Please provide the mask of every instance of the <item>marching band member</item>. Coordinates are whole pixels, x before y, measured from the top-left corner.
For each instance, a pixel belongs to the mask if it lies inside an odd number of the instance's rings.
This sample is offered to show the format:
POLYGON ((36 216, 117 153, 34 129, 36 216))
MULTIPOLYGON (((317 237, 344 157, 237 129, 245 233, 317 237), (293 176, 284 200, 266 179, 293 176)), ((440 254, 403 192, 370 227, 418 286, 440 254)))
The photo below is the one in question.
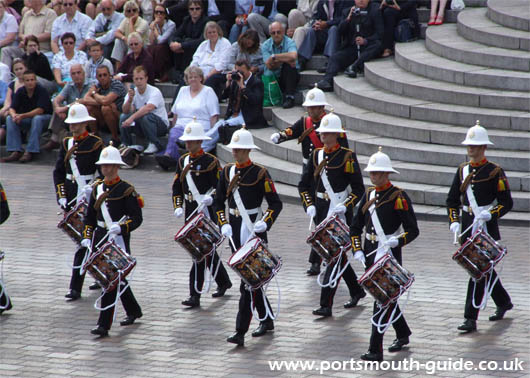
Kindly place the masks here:
MULTIPOLYGON (((311 154, 315 149, 323 147, 323 144, 315 130, 319 127, 322 118, 326 115, 325 106, 330 106, 327 102, 324 92, 318 88, 315 83, 315 87, 307 92, 303 105, 306 109, 307 113, 291 126, 279 132, 273 133, 270 138, 273 143, 278 144, 293 139, 297 139, 299 144, 301 144, 303 159, 303 166, 305 166, 309 160, 311 154)), ((315 252, 312 249, 309 256, 310 268, 305 272, 309 275, 316 275, 320 273, 321 257, 315 252)), ((348 142, 344 133, 341 133, 338 139, 339 144, 344 147, 348 148, 348 142)))
MULTIPOLYGON (((467 151, 470 161, 462 164, 458 167, 446 201, 451 231, 456 234, 462 230, 467 230, 459 240, 465 242, 477 229, 485 224, 489 235, 495 240, 501 239, 497 220, 512 209, 513 203, 507 178, 503 170, 498 164, 488 161, 484 154, 488 145, 494 145, 489 139, 487 131, 478 123, 468 130, 466 137, 462 144, 467 146, 467 151), (459 210, 462 205, 462 217, 459 216, 459 210)), ((480 310, 473 306, 473 291, 475 291, 474 303, 482 303, 486 281, 491 279, 495 284, 492 290, 491 295, 497 307, 495 314, 489 317, 490 322, 503 319, 505 313, 513 307, 510 297, 498 278, 494 269, 492 273, 474 284, 472 279, 469 280, 464 313, 465 320, 458 330, 469 332, 477 331, 476 322, 480 310)))
MULTIPOLYGON (((0 182, 0 224, 2 224, 9 218, 10 212, 6 195, 0 182)), ((0 297, 0 315, 5 311, 11 310, 13 306, 12 305, 11 299, 7 294, 3 285, 2 281, 0 279, 0 293, 3 293, 0 297)))
MULTIPOLYGON (((130 254, 130 233, 140 226, 142 222, 142 214, 143 200, 137 193, 132 185, 122 180, 118 175, 119 167, 126 164, 122 161, 119 150, 111 145, 103 149, 99 159, 95 164, 100 165, 104 180, 100 181, 91 193, 83 234, 82 246, 89 249, 97 247, 101 240, 108 236, 109 240, 114 240, 123 250, 130 254), (118 223, 123 217, 127 217, 125 221, 118 223)), ((124 326, 133 324, 136 319, 142 317, 142 311, 134 296, 129 285, 120 298, 126 312, 126 318, 119 323, 124 326)), ((92 329, 91 333, 102 337, 107 336, 112 324, 115 309, 114 306, 106 310, 101 311, 96 328, 92 329)), ((116 301, 117 291, 122 289, 118 286, 117 288, 104 294, 101 301, 102 308, 107 307, 116 301)), ((127 281, 123 280, 121 285, 127 285, 127 281)))
MULTIPOLYGON (((68 117, 64 120, 69 126, 72 136, 67 137, 62 141, 57 161, 53 172, 53 176, 58 204, 66 212, 70 211, 76 204, 84 200, 88 201, 93 187, 88 184, 95 179, 97 168, 96 164, 103 146, 102 140, 97 136, 88 133, 87 128, 88 122, 95 119, 88 114, 87 108, 83 104, 75 103, 69 108, 68 117)), ((69 291, 65 296, 69 302, 80 298, 85 275, 80 273, 80 267, 88 250, 84 247, 79 247, 75 253, 69 291)))
MULTIPOLYGON (((367 271, 376 262, 387 253, 391 253, 400 265, 402 264, 401 248, 411 242, 419 235, 419 231, 411 200, 405 191, 392 185, 389 179, 389 173, 400 173, 392 168, 390 157, 380 151, 371 156, 368 165, 364 170, 370 174, 370 180, 375 187, 370 187, 363 196, 361 200, 350 229, 354 258, 364 264, 367 271), (363 227, 366 231, 363 251, 361 239, 363 227)), ((372 325, 372 329, 368 353, 362 355, 361 359, 371 361, 381 361, 383 357, 383 334, 379 333, 376 326, 372 325)), ((394 352, 401 350, 403 346, 408 344, 411 332, 402 313, 398 320, 392 324, 396 332, 396 338, 388 350, 394 352)), ((392 304, 386 314, 391 314, 396 304, 392 304)), ((374 302, 374 315, 378 310, 378 305, 374 302)), ((381 323, 389 319, 376 319, 377 322, 381 323)), ((398 306, 395 316, 400 316, 400 311, 398 306)))
MULTIPOLYGON (((277 193, 273 182, 266 168, 251 161, 249 157, 251 149, 259 149, 254 144, 253 137, 249 131, 243 128, 234 133, 227 147, 231 148, 235 163, 227 164, 222 171, 218 184, 215 199, 215 206, 218 223, 221 227, 222 234, 228 238, 233 238, 233 253, 248 241, 253 233, 260 238, 267 242, 267 232, 275 221, 282 209, 282 203, 277 193), (261 218, 261 205, 264 197, 269 207, 261 218), (225 214, 225 204, 228 200, 229 216, 228 221, 225 214)), ((253 296, 253 302, 261 318, 265 318, 266 312, 263 296, 258 292, 247 290, 243 281, 241 281, 239 307, 236 322, 236 332, 226 340, 240 346, 244 345, 244 335, 248 331, 252 317, 251 305, 251 296, 253 296)), ((275 329, 272 318, 267 317, 252 334, 253 338, 264 335, 267 331, 275 329)))
MULTIPOLYGON (((201 147, 202 142, 211 138, 205 135, 201 124, 194 120, 187 124, 183 134, 179 139, 185 142, 188 153, 180 157, 173 183, 173 204, 175 217, 180 218, 184 215, 186 220, 200 206, 206 206, 205 214, 214 220, 213 197, 218 181, 221 168, 218 159, 210 153, 205 153, 201 147), (185 202, 185 212, 183 208, 185 202)), ((200 305, 200 293, 195 290, 195 278, 197 282, 197 289, 201 292, 204 281, 204 271, 206 266, 210 266, 210 255, 199 263, 193 264, 189 275, 189 281, 190 297, 181 303, 192 308, 200 305)), ((227 289, 231 288, 232 284, 224 265, 219 260, 218 254, 214 251, 213 262, 214 272, 219 262, 218 272, 215 279, 218 285, 218 290, 211 295, 215 298, 223 296, 227 289)))
MULTIPOLYGON (((349 225, 352 219, 353 209, 364 191, 364 184, 355 152, 347 148, 341 146, 338 142, 339 135, 344 132, 340 118, 335 113, 330 113, 322 118, 320 125, 317 130, 323 143, 323 147, 315 149, 311 154, 308 162, 304 169, 298 188, 304 209, 309 217, 314 218, 317 224, 335 214, 339 214, 345 224, 349 225), (315 200, 312 193, 313 189, 315 193, 315 200)), ((351 297, 350 301, 344 304, 345 308, 355 307, 360 299, 367 295, 358 283, 354 270, 349 265, 348 259, 341 259, 341 268, 348 264, 342 275, 348 287, 351 297)), ((326 317, 332 315, 333 300, 338 284, 333 288, 324 286, 321 291, 320 308, 314 310, 312 314, 326 317)), ((335 264, 331 264, 327 266, 324 278, 324 285, 328 284, 335 264)))

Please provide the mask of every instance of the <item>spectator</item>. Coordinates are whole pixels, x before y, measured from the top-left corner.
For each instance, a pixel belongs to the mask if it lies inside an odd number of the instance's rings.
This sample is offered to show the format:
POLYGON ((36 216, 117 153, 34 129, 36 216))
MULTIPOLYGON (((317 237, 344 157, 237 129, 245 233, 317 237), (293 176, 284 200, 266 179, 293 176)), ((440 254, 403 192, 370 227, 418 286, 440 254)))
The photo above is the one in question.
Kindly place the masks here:
POLYGON ((125 58, 117 70, 117 74, 113 78, 125 82, 133 82, 133 71, 135 67, 142 66, 147 70, 149 83, 154 83, 154 68, 153 59, 144 47, 141 36, 138 33, 134 32, 129 35, 128 40, 129 47, 131 51, 125 58))
POLYGON ((100 126, 106 125, 111 133, 114 146, 119 146, 120 142, 118 129, 119 118, 126 93, 127 93, 125 86, 118 80, 112 79, 109 68, 104 65, 100 65, 97 70, 97 78, 98 82, 96 85, 92 85, 83 99, 83 103, 87 108, 90 115, 96 119, 96 121, 92 121, 89 126, 95 134, 100 126))
POLYGON ((87 43, 89 45, 95 41, 100 42, 103 46, 104 54, 105 58, 110 59, 113 48, 114 47, 115 33, 123 20, 125 18, 123 14, 116 11, 112 0, 102 0, 100 4, 102 13, 99 14, 92 23, 89 29, 87 43))
POLYGON ((209 20, 217 23, 220 27, 222 29, 223 35, 228 35, 235 18, 235 0, 203 0, 203 8, 209 20))
MULTIPOLYGON (((13 95, 23 86, 23 74, 27 69, 25 62, 20 58, 16 58, 13 62, 12 70, 16 78, 9 83, 8 87, 2 108, 0 110, 0 117, 2 121, 8 116, 8 112, 11 106, 12 102, 13 95)), ((6 135, 6 130, 4 125, 0 130, 0 142, 4 142, 6 135)))
POLYGON ((18 25, 16 20, 14 16, 10 14, 6 11, 6 4, 4 0, 0 0, 0 49, 5 47, 12 46, 18 46, 16 41, 18 30, 18 25))
POLYGON ((203 71, 199 67, 191 66, 185 70, 185 79, 188 85, 182 87, 171 109, 173 114, 172 127, 169 132, 168 143, 163 157, 157 157, 157 161, 163 161, 174 164, 177 162, 180 156, 177 144, 176 144, 183 132, 186 125, 194 119, 203 125, 205 133, 218 121, 219 113, 220 115, 218 98, 212 88, 203 85, 204 79, 203 71))
POLYGON ((378 3, 373 3, 369 0, 355 0, 355 7, 344 11, 347 16, 339 25, 339 33, 345 42, 342 48, 332 55, 328 62, 325 76, 318 84, 318 88, 324 91, 331 91, 333 88, 333 77, 341 70, 348 67, 345 73, 352 77, 356 77, 358 72, 363 72, 365 62, 377 57, 381 54, 382 44, 381 42, 384 30, 383 21, 378 3), (357 25, 359 25, 360 30, 357 34, 357 25))
POLYGON ((250 71, 254 74, 261 75, 264 71, 265 66, 263 60, 258 33, 254 30, 248 30, 239 36, 238 41, 232 44, 229 54, 226 56, 227 60, 226 66, 229 71, 233 71, 236 61, 244 60, 248 62, 250 66, 250 71))
POLYGON ((297 50, 294 41, 285 35, 285 28, 280 22, 273 22, 269 27, 270 38, 263 43, 262 48, 263 59, 265 63, 265 75, 273 75, 276 77, 284 95, 283 108, 292 108, 294 105, 294 97, 297 85, 300 77, 297 56, 297 50))
POLYGON ((42 133, 48 126, 51 117, 52 107, 48 94, 44 88, 37 83, 35 72, 27 70, 23 75, 24 86, 17 91, 14 95, 7 119, 7 151, 12 153, 9 156, 0 160, 2 162, 8 162, 19 161, 23 163, 33 160, 33 154, 40 152, 40 137, 42 133), (24 154, 22 146, 22 132, 28 134, 27 138, 28 142, 24 154))
POLYGON ((20 16, 19 10, 15 9, 16 3, 19 3, 14 0, 4 0, 5 4, 5 11, 9 14, 15 17, 15 19, 17 23, 17 33, 18 31, 18 26, 20 23, 22 19, 21 14, 20 16))
POLYGON ((154 64, 155 78, 167 81, 167 70, 170 66, 171 58, 169 47, 169 39, 173 34, 176 28, 175 23, 167 18, 167 12, 165 7, 160 4, 156 4, 154 13, 155 18, 150 25, 150 31, 149 38, 150 44, 147 51, 149 52, 153 59, 154 64))
POLYGON ((98 12, 97 8, 99 0, 80 0, 78 5, 81 12, 85 14, 93 20, 95 19, 96 15, 98 12))
POLYGON ((306 31, 310 29, 312 18, 316 11, 319 0, 297 0, 297 9, 291 9, 288 15, 288 27, 286 33, 287 36, 295 41, 297 48, 299 48, 305 36, 306 31), (295 31, 300 28, 298 32, 295 31))
POLYGON ((80 64, 84 66, 88 61, 85 53, 75 49, 75 42, 76 38, 73 33, 66 33, 61 36, 61 42, 63 49, 54 55, 52 63, 55 80, 60 87, 64 87, 67 82, 71 81, 70 72, 70 67, 75 64, 80 64))
POLYGON ((258 12, 260 8, 258 7, 254 8, 254 0, 236 0, 235 5, 235 9, 236 15, 235 22, 230 29, 229 38, 228 38, 231 43, 237 42, 239 36, 247 30, 248 30, 248 15, 254 12, 258 12))
POLYGON ((147 70, 141 66, 134 68, 133 77, 135 88, 129 90, 125 98, 123 106, 123 113, 120 117, 120 132, 123 143, 128 146, 135 144, 131 134, 143 135, 148 140, 148 145, 143 154, 152 154, 158 152, 163 147, 158 137, 166 135, 168 130, 169 122, 163 96, 159 89, 147 83, 148 75, 147 70))
POLYGON ((37 76, 38 83, 46 89, 50 95, 56 92, 57 86, 54 76, 47 57, 40 51, 39 42, 36 36, 30 35, 26 37, 24 45, 26 53, 22 57, 28 69, 34 71, 37 76))
POLYGON ((87 81, 93 84, 97 83, 97 68, 102 65, 107 66, 112 76, 113 74, 113 67, 110 61, 106 59, 103 55, 103 45, 99 41, 95 41, 88 45, 88 51, 90 58, 87 62, 84 70, 86 77, 87 81))
POLYGON ((428 23, 429 26, 436 25, 442 25, 444 21, 444 14, 447 3, 448 0, 431 0, 430 13, 430 17, 428 23), (437 11, 438 8, 438 13, 437 11))
POLYGON ((291 10, 296 8, 296 1, 292 0, 255 0, 255 5, 259 7, 263 7, 261 13, 253 13, 249 15, 247 20, 250 28, 258 32, 261 43, 269 37, 270 33, 269 27, 272 22, 277 21, 286 27, 288 22, 287 15, 291 10))
POLYGON ((143 19, 139 16, 139 8, 137 4, 134 0, 130 0, 125 3, 124 8, 125 17, 118 28, 115 33, 115 44, 111 56, 116 62, 116 66, 118 68, 128 51, 128 37, 131 33, 136 32, 140 34, 143 45, 148 43, 149 26, 148 22, 143 19))
POLYGON ((342 20, 343 10, 350 9, 353 5, 353 1, 345 0, 319 0, 316 13, 312 16, 314 21, 306 33, 302 43, 298 48, 299 61, 303 67, 311 58, 315 52, 322 53, 328 58, 335 53, 340 42, 338 30, 338 26, 342 20), (333 11, 332 15, 329 11, 333 11))
POLYGON ((19 26, 18 34, 19 46, 14 46, 6 47, 2 49, 0 58, 1 62, 11 67, 13 59, 21 57, 24 53, 23 49, 26 36, 30 35, 34 35, 37 37, 40 44, 40 50, 51 58, 52 55, 50 49, 50 38, 52 29, 52 25, 56 17, 55 12, 44 5, 44 0, 30 0, 30 8, 23 18, 19 26))
POLYGON ((92 19, 88 16, 80 12, 77 8, 77 4, 80 0, 63 0, 63 8, 66 12, 55 19, 53 23, 51 34, 51 49, 56 56, 62 49, 59 40, 62 44, 62 36, 66 33, 71 33, 75 35, 74 43, 76 41, 75 48, 80 51, 84 51, 86 47, 86 41, 90 27, 92 23, 92 19))
POLYGON ((174 59, 174 66, 177 72, 177 78, 182 73, 191 62, 194 54, 203 39, 203 32, 208 19, 203 13, 202 2, 199 0, 190 0, 188 3, 188 10, 189 14, 184 18, 181 24, 170 38, 171 41, 169 45, 170 49, 173 53, 174 59))
POLYGON ((416 2, 411 0, 387 0, 389 1, 383 0, 381 6, 384 23, 384 32, 382 41, 383 49, 382 57, 387 57, 393 55, 394 47, 394 31, 400 20, 405 19, 409 19, 414 23, 415 27, 414 33, 418 36, 420 32, 416 2))
POLYGON ((66 136, 68 128, 64 122, 67 116, 70 105, 76 102, 83 103, 83 98, 90 88, 90 84, 85 81, 85 72, 81 64, 73 64, 70 69, 70 75, 72 79, 72 82, 67 83, 60 93, 54 98, 52 103, 54 111, 50 124, 50 126, 52 133, 50 140, 41 148, 45 150, 51 150, 59 147, 61 142, 66 136))
POLYGON ((55 11, 57 17, 62 16, 60 15, 64 14, 64 10, 62 0, 52 0, 48 5, 49 8, 55 11))

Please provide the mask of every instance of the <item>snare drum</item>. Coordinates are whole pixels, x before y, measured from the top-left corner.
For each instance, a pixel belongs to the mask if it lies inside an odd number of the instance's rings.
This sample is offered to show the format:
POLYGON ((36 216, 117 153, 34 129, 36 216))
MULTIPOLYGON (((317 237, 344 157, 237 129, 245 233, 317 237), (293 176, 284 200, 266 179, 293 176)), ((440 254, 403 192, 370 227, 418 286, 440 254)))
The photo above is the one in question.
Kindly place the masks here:
POLYGON ((351 241, 348 228, 337 215, 335 215, 327 218, 319 224, 309 237, 306 242, 311 245, 313 250, 318 253, 327 264, 331 264, 339 257, 341 253, 351 249, 351 241))
POLYGON ((109 241, 90 256, 89 260, 85 263, 84 267, 90 274, 101 286, 105 292, 108 292, 114 290, 118 284, 121 276, 121 279, 125 278, 132 270, 136 264, 136 259, 132 257, 124 251, 113 241, 109 241))
POLYGON ((218 246, 223 242, 224 238, 219 232, 217 227, 214 222, 207 217, 204 213, 200 212, 181 228, 175 236, 175 241, 182 245, 196 262, 200 262, 205 258, 213 253, 218 246))
POLYGON ((507 252, 506 248, 502 246, 496 241, 484 230, 477 230, 460 248, 453 256, 452 258, 468 272, 471 277, 477 280, 481 279, 489 272, 503 259, 507 252))
POLYGON ((84 201, 80 201, 76 206, 65 215, 63 220, 59 222, 57 227, 62 229, 71 239, 79 245, 83 238, 84 220, 84 216, 86 215, 87 207, 87 203, 84 201))
POLYGON ((377 260, 371 268, 365 272, 358 282, 369 292, 382 307, 385 307, 392 303, 397 301, 402 294, 411 286, 414 281, 414 275, 402 267, 392 255, 387 254, 377 260))
POLYGON ((244 283, 251 287, 252 290, 256 290, 270 281, 277 273, 280 269, 282 264, 281 258, 271 253, 262 239, 255 237, 246 242, 236 253, 232 255, 228 261, 228 265, 240 276, 244 283))

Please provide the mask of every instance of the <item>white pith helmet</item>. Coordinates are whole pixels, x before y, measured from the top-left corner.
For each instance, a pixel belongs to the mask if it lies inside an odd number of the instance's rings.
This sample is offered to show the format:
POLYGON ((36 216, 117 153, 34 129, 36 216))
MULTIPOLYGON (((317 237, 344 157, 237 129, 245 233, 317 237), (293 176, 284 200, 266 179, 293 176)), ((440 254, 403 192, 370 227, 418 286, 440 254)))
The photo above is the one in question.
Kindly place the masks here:
POLYGON ((316 82, 313 88, 307 92, 304 103, 301 105, 305 107, 316 106, 331 106, 327 103, 326 99, 325 94, 322 90, 318 88, 316 82))
POLYGON ((127 165, 123 161, 121 157, 121 155, 118 149, 113 146, 111 141, 111 145, 108 146, 102 150, 99 160, 96 163, 96 165, 112 164, 123 165, 127 165))
POLYGON ((203 126, 196 121, 196 117, 193 117, 193 120, 186 125, 183 135, 179 139, 182 141, 190 141, 207 140, 211 140, 211 137, 205 135, 203 126))
POLYGON ((253 137, 251 133, 245 128, 244 124, 241 129, 235 131, 231 138, 231 140, 227 147, 233 149, 261 149, 254 144, 253 137))
POLYGON ((379 147, 379 151, 372 155, 369 160, 368 164, 364 171, 369 172, 387 172, 400 173, 393 168, 389 156, 382 152, 382 147, 379 147))
POLYGON ((319 127, 315 131, 319 133, 344 133, 345 131, 343 127, 342 128, 342 123, 340 117, 333 113, 333 109, 331 109, 331 112, 324 116, 321 121, 319 127))
POLYGON ((63 121, 68 124, 83 123, 81 122, 95 121, 96 119, 90 116, 87 109, 85 105, 79 103, 75 103, 70 106, 68 113, 68 117, 63 121))
POLYGON ((461 143, 464 145, 494 145, 489 139, 487 131, 484 127, 480 126, 479 120, 477 120, 476 125, 468 129, 465 140, 461 143))

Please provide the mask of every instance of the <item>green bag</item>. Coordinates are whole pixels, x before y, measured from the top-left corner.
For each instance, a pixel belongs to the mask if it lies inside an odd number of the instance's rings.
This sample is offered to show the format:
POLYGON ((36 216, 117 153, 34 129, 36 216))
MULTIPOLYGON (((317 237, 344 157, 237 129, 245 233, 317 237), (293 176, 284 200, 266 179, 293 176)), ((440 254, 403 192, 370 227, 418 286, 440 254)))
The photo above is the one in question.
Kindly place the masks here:
POLYGON ((264 107, 275 106, 282 104, 282 94, 281 89, 277 80, 274 74, 270 75, 262 75, 262 81, 264 85, 264 96, 263 105, 264 107))

